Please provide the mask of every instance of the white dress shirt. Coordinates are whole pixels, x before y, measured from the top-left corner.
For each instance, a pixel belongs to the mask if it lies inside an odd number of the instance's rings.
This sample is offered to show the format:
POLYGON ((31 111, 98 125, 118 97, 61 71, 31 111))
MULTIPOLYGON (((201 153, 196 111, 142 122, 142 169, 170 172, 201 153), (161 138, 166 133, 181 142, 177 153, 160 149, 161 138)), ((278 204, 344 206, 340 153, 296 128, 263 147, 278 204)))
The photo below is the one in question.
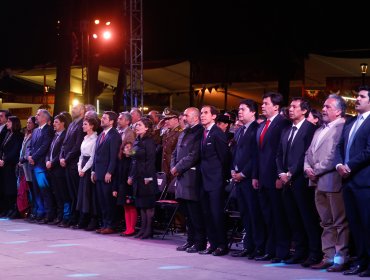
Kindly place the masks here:
POLYGON ((93 134, 85 136, 83 141, 81 145, 81 154, 79 158, 78 165, 78 171, 81 172, 85 172, 89 169, 90 169, 93 163, 97 138, 97 132, 94 132, 93 134), (89 160, 88 160, 83 168, 81 167, 82 163, 82 160, 84 156, 90 156, 89 160))

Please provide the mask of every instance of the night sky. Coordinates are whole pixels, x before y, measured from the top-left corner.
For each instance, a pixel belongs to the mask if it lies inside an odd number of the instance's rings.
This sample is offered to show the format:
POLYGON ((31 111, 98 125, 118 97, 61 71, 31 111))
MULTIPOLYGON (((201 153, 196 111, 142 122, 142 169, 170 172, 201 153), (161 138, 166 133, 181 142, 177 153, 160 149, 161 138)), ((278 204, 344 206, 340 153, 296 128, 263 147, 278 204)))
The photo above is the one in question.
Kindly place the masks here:
MULTIPOLYGON (((344 5, 331 6, 323 1, 299 1, 295 4, 286 4, 276 1, 269 3, 262 1, 224 1, 218 2, 197 1, 144 0, 144 60, 182 59, 215 56, 231 56, 259 52, 272 52, 278 48, 286 48, 290 51, 305 54, 312 51, 317 52, 332 53, 337 50, 370 49, 368 37, 368 19, 364 17, 363 7, 344 5)), ((56 51, 56 22, 60 14, 60 3, 69 1, 52 1, 48 0, 30 1, 3 1, 1 9, 1 38, 0 69, 7 67, 13 68, 22 67, 26 68, 41 64, 54 63, 56 51)), ((119 21, 123 1, 109 0, 105 1, 89 1, 89 16, 102 14, 106 17, 113 17, 122 34, 123 23, 119 21)), ((83 17, 82 1, 75 0, 71 12, 76 32, 78 34, 79 19, 83 17)), ((369 50, 359 56, 369 55, 369 50)))

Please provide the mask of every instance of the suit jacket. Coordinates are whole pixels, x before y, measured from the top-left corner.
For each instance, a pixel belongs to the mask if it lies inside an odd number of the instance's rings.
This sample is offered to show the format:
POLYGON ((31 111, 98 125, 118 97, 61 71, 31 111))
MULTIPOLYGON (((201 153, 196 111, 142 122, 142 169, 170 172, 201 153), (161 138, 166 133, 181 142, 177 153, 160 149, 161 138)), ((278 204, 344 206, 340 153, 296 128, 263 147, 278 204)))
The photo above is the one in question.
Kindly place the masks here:
POLYGON ((60 175, 64 174, 64 169, 60 166, 60 162, 59 157, 62 145, 66 135, 66 130, 65 130, 59 135, 61 136, 57 137, 57 134, 55 134, 50 146, 50 147, 45 160, 46 162, 51 160, 51 164, 52 166, 50 170, 51 171, 55 173, 62 174, 60 175), (53 141, 54 143, 55 141, 53 150, 51 150, 53 145, 53 141))
POLYGON ((317 185, 318 190, 326 192, 339 192, 342 187, 342 181, 340 175, 335 169, 335 152, 343 130, 345 119, 341 118, 337 123, 328 129, 328 130, 322 139, 318 142, 318 137, 325 126, 323 126, 316 130, 314 137, 310 146, 306 152, 304 166, 304 170, 311 167, 318 178, 317 182, 310 182, 310 185, 317 185))
POLYGON ((80 150, 81 144, 84 138, 85 134, 82 129, 83 119, 72 122, 69 126, 66 133, 61 149, 59 159, 64 158, 66 162, 68 167, 77 169, 77 165, 79 158, 80 154, 80 150))
MULTIPOLYGON (((345 180, 349 183, 354 187, 361 188, 370 188, 370 117, 367 117, 362 124, 358 129, 354 137, 349 153, 349 161, 347 164, 351 171, 350 177, 345 180)), ((337 147, 335 165, 340 164, 344 164, 345 154, 346 148, 348 143, 349 135, 351 129, 357 118, 355 117, 348 120, 344 126, 340 141, 337 147)))
POLYGON ((34 167, 39 167, 45 169, 45 159, 50 145, 54 135, 54 131, 50 125, 46 124, 42 129, 40 132, 40 128, 37 128, 33 131, 31 141, 29 155, 33 157, 34 163, 35 161, 34 167))
POLYGON ((175 167, 179 174, 176 179, 176 184, 175 197, 183 199, 197 201, 199 200, 200 188, 200 148, 202 136, 203 127, 199 124, 198 124, 191 128, 186 128, 179 136, 176 147, 172 154, 171 161, 171 169, 175 167))
POLYGON ((217 125, 213 125, 211 129, 208 133, 207 137, 205 141, 201 140, 201 164, 200 164, 202 176, 202 186, 205 191, 210 191, 219 189, 224 187, 226 180, 229 175, 229 149, 227 139, 225 134, 217 125))
POLYGON ((260 124, 257 132, 256 139, 258 145, 257 162, 253 178, 258 179, 260 187, 271 188, 275 188, 275 183, 278 176, 276 161, 277 152, 279 147, 281 135, 283 130, 287 127, 291 125, 290 121, 286 119, 282 116, 278 114, 273 120, 270 124, 264 137, 264 140, 261 147, 259 144, 259 141, 261 133, 265 125, 266 121, 260 124))
POLYGON ((115 174, 117 161, 118 161, 118 154, 121 143, 121 137, 117 130, 113 128, 111 128, 105 137, 102 143, 100 143, 101 139, 103 133, 101 133, 97 139, 95 151, 94 161, 92 167, 92 171, 95 172, 96 179, 103 181, 106 173, 115 174))
POLYGON ((232 169, 238 172, 242 172, 245 177, 252 180, 253 175, 253 171, 255 167, 257 154, 257 150, 258 148, 256 140, 256 135, 259 124, 255 121, 249 125, 248 129, 244 132, 244 125, 237 131, 235 135, 235 139, 237 142, 234 148, 232 165, 232 169), (239 136, 243 132, 245 133, 239 136))
POLYGON ((317 127, 305 119, 304 121, 299 129, 295 134, 295 136, 290 148, 289 153, 285 159, 288 146, 288 141, 289 135, 291 131, 291 126, 284 129, 282 133, 278 151, 276 160, 277 166, 277 175, 281 173, 285 173, 289 171, 292 175, 291 180, 294 181, 298 179, 304 180, 304 160, 306 151, 311 144, 312 139, 317 127), (284 162, 287 161, 287 171, 284 167, 284 162))
POLYGON ((2 143, 4 140, 7 133, 8 132, 7 127, 5 124, 3 128, 0 132, 0 145, 1 147, 2 143))
POLYGON ((10 132, 6 135, 11 137, 5 137, 5 138, 0 148, 0 157, 4 162, 4 166, 0 168, 2 175, 0 178, 0 188, 2 193, 8 195, 16 195, 17 191, 16 166, 18 162, 20 150, 22 145, 23 137, 22 133, 16 132, 10 135, 10 132))
MULTIPOLYGON (((22 145, 23 139, 23 134, 19 132, 14 132, 9 138, 5 137, 3 142, 0 147, 0 159, 4 160, 4 164, 7 165, 14 165, 14 166, 18 163, 19 159, 19 156, 22 145)), ((10 135, 10 131, 9 130, 6 136, 10 135)))

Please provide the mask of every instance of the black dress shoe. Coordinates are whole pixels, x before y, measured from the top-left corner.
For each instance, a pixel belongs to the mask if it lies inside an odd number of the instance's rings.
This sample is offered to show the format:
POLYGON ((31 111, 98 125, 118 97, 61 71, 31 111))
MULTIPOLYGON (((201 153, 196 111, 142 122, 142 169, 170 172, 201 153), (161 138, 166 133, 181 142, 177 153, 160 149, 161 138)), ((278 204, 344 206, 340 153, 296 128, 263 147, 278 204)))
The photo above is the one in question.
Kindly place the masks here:
POLYGON ((258 261, 270 261, 273 257, 273 256, 269 254, 265 254, 265 255, 259 257, 255 257, 255 260, 258 261))
POLYGON ((359 277, 370 277, 370 268, 369 268, 364 271, 358 274, 359 277))
POLYGON ((250 254, 249 254, 247 258, 250 260, 257 258, 255 257, 260 257, 264 256, 264 253, 262 251, 256 250, 255 251, 250 254))
POLYGON ((364 266, 360 265, 357 265, 350 268, 350 269, 343 272, 343 275, 356 275, 361 273, 365 271, 366 268, 364 266))
POLYGON ((68 221, 64 221, 60 223, 59 222, 58 227, 65 228, 66 228, 70 227, 70 223, 68 221))
POLYGON ((29 216, 24 219, 24 221, 30 222, 36 218, 36 216, 32 214, 29 215, 29 216))
POLYGON ((62 221, 63 220, 57 218, 55 219, 51 222, 48 224, 53 225, 57 225, 61 223, 62 221))
POLYGON ((85 229, 87 226, 83 224, 75 224, 77 225, 72 225, 71 228, 74 229, 85 229))
POLYGON ((201 251, 204 251, 206 248, 203 246, 200 247, 196 245, 194 245, 186 249, 186 252, 189 253, 197 253, 201 251))
POLYGON ((217 249, 213 251, 212 254, 214 256, 220 256, 227 255, 229 251, 228 248, 222 248, 218 247, 220 248, 215 248, 217 249))
POLYGON ((50 219, 44 218, 36 222, 39 224, 48 224, 49 220, 50 219))
POLYGON ((133 232, 128 234, 124 232, 120 233, 120 236, 126 237, 130 237, 135 235, 137 233, 133 232))
POLYGON ((197 252, 202 255, 211 254, 216 250, 210 247, 206 248, 205 250, 201 251, 197 252))
POLYGON ((194 243, 190 242, 186 242, 186 243, 176 248, 177 251, 186 251, 186 250, 194 245, 194 243))
POLYGON ((314 266, 312 265, 319 264, 321 261, 322 260, 317 258, 311 257, 307 258, 302 264, 301 262, 301 266, 306 268, 309 267, 314 266))
POLYGON ((243 249, 243 250, 236 252, 232 253, 231 256, 234 257, 245 257, 249 256, 252 252, 251 251, 247 249, 243 249))
POLYGON ((32 220, 30 220, 30 223, 38 223, 44 219, 44 217, 37 217, 32 220))

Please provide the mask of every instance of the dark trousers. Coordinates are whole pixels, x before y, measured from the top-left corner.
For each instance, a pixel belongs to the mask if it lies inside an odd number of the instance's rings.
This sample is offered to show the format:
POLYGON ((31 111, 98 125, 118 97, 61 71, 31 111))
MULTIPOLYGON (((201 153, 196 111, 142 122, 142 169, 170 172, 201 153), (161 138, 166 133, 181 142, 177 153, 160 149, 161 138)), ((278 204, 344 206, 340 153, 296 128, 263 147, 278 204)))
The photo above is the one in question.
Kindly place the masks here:
POLYGON ((56 218, 60 220, 69 220, 70 210, 68 205, 71 203, 69 199, 68 190, 65 176, 65 172, 61 172, 52 170, 49 172, 49 176, 51 187, 51 189, 55 199, 56 207, 56 218))
POLYGON ((49 187, 43 188, 40 189, 40 191, 42 198, 44 202, 45 211, 45 215, 48 220, 54 220, 56 216, 56 206, 55 199, 50 186, 49 187))
POLYGON ((115 205, 114 201, 115 201, 113 196, 112 193, 113 192, 112 183, 107 184, 104 181, 98 180, 96 182, 96 187, 99 206, 101 210, 102 216, 102 227, 105 228, 113 228, 114 209, 115 205))
POLYGON ((295 203, 294 195, 290 187, 284 187, 283 194, 282 194, 284 205, 286 212, 290 230, 291 232, 291 239, 295 250, 294 255, 300 258, 306 258, 308 255, 308 240, 306 232, 305 233, 303 222, 300 216, 299 210, 296 201, 295 203))
POLYGON ((70 216, 71 222, 72 224, 77 223, 79 218, 78 215, 78 211, 76 210, 77 200, 79 181, 79 176, 77 168, 77 163, 75 167, 69 166, 66 167, 65 171, 68 190, 69 199, 71 204, 70 207, 70 214, 67 216, 70 216))
POLYGON ((314 188, 310 188, 303 182, 294 183, 290 186, 284 187, 283 196, 284 206, 286 210, 287 216, 292 233, 292 239, 295 243, 295 252, 298 256, 303 257, 307 256, 318 259, 322 258, 321 239, 321 231, 319 217, 314 203, 314 188))
POLYGON ((223 188, 215 190, 207 191, 201 190, 201 200, 200 198, 203 214, 203 218, 205 221, 207 236, 210 243, 211 248, 215 249, 218 247, 223 248, 227 248, 227 242, 225 226, 225 216, 224 212, 225 196, 223 188))
POLYGON ((347 183, 343 189, 343 195, 346 213, 350 228, 356 248, 356 252, 358 260, 358 264, 365 266, 367 265, 370 266, 370 187, 368 186, 365 188, 357 188, 351 185, 351 183, 347 183))
POLYGON ((243 242, 244 249, 251 251, 256 250, 263 252, 265 248, 265 229, 263 221, 263 217, 260 205, 258 198, 258 191, 252 188, 252 179, 245 179, 240 182, 236 184, 236 194, 238 207, 241 217, 242 222, 246 232, 243 242))
POLYGON ((259 196, 259 200, 264 220, 267 230, 267 240, 265 252, 270 254, 273 256, 283 259, 288 257, 290 252, 290 233, 288 229, 288 224, 286 220, 282 199, 282 190, 274 188, 275 186, 268 188, 262 186, 258 192, 259 196))
POLYGON ((199 249, 205 249, 207 243, 206 236, 206 231, 204 222, 202 212, 201 206, 199 201, 195 201, 182 199, 179 199, 180 205, 180 210, 184 215, 186 219, 187 233, 187 241, 195 245, 199 249))

